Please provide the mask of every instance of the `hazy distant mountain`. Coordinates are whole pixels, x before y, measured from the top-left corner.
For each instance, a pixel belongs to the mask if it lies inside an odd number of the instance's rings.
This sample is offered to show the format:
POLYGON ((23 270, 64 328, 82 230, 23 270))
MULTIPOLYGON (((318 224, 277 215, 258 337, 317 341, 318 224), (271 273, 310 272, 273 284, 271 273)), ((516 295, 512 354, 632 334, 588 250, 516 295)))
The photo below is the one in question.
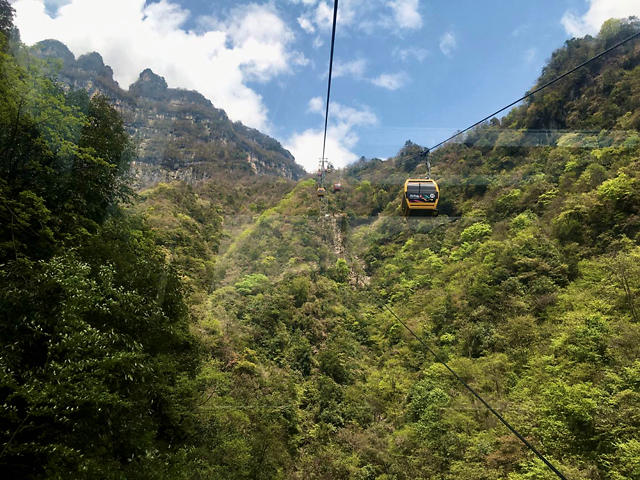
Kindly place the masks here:
POLYGON ((165 80, 149 69, 142 72, 138 80, 125 91, 114 81, 112 69, 105 64, 100 54, 94 52, 76 58, 64 44, 55 40, 46 40, 34 46, 33 51, 36 56, 43 59, 57 59, 62 61, 63 66, 58 79, 71 87, 85 89, 92 93, 99 92, 109 97, 123 115, 129 131, 136 139, 139 145, 139 158, 136 164, 140 186, 146 186, 163 180, 181 179, 191 183, 229 173, 239 176, 267 175, 298 179, 304 175, 304 170, 296 164, 293 156, 278 141, 240 123, 231 121, 223 110, 215 108, 211 102, 198 92, 169 88, 165 80))

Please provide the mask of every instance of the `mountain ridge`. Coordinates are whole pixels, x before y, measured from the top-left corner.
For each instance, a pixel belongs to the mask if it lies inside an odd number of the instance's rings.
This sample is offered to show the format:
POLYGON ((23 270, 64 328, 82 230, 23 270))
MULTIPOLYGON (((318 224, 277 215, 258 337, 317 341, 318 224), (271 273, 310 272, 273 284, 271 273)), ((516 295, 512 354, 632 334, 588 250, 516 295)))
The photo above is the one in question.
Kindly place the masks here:
POLYGON ((34 45, 30 50, 36 57, 53 63, 53 71, 61 82, 70 88, 87 90, 92 95, 98 93, 107 96, 123 116, 128 132, 138 141, 139 155, 135 163, 137 187, 142 188, 154 185, 162 181, 183 180, 189 183, 195 183, 229 173, 238 178, 257 175, 277 176, 297 180, 306 175, 302 167, 295 163, 293 155, 276 140, 238 122, 232 122, 224 110, 216 108, 211 101, 197 91, 169 88, 165 79, 148 68, 144 70, 136 81, 125 91, 115 79, 113 69, 105 64, 102 56, 95 51, 76 57, 67 46, 56 40, 45 40, 34 45))
MULTIPOLYGON (((300 182, 253 174, 252 185, 225 182, 221 177, 191 185, 178 181, 145 190, 128 205, 119 204, 126 186, 99 157, 124 166, 130 159, 129 140, 113 107, 95 96, 88 117, 74 108, 85 92, 68 92, 0 54, 11 74, 0 78, 0 245, 0 388, 6 398, 0 417, 4 464, 10 478, 206 479, 524 480, 556 478, 423 348, 425 342, 568 478, 626 480, 640 479, 640 172, 640 51, 637 42, 554 85, 504 117, 493 119, 433 153, 434 175, 441 186, 440 218, 403 219, 400 208, 403 179, 426 174, 416 157, 422 149, 409 141, 394 159, 365 161, 328 175, 328 183, 341 179, 342 191, 329 194, 328 212, 320 206, 312 177, 300 182), (17 138, 8 134, 20 112, 17 94, 31 91, 34 81, 61 121, 49 126, 38 108, 24 109, 17 138), (75 150, 48 148, 52 136, 79 142, 75 150), (544 133, 539 144, 522 140, 531 129, 544 133), (79 140, 72 135, 79 119, 89 131, 79 140)), ((640 26, 637 21, 608 21, 600 36, 571 40, 555 53, 545 74, 563 73, 640 26)), ((164 99, 162 78, 143 72, 140 88, 164 99)), ((94 56, 82 60, 108 80, 109 72, 94 56)), ((33 106, 45 103, 24 95, 33 106)))

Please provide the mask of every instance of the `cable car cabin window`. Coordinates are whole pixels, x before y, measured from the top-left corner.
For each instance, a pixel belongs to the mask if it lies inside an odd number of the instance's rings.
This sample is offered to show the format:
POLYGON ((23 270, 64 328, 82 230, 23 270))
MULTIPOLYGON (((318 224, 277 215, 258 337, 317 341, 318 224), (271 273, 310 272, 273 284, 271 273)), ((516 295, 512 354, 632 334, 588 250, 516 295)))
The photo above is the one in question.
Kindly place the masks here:
POLYGON ((421 182, 419 183, 409 183, 407 186, 407 190, 406 197, 410 203, 434 203, 438 198, 438 192, 434 184, 430 182, 421 182))

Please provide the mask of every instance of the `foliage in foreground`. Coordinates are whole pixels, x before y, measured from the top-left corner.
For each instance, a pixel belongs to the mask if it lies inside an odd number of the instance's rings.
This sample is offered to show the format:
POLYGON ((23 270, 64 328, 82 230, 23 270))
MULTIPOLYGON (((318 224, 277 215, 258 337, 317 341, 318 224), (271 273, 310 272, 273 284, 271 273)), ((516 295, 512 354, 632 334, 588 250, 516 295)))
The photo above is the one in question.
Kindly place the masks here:
POLYGON ((117 205, 129 196, 126 178, 133 150, 118 113, 100 96, 89 98, 85 92, 65 92, 42 72, 37 61, 25 61, 23 48, 13 44, 14 54, 0 48, 0 312, 0 424, 2 472, 9 478, 140 478, 159 477, 175 478, 171 466, 177 450, 183 450, 197 401, 194 380, 199 366, 195 341, 189 330, 189 316, 178 274, 168 266, 151 233, 140 220, 123 214, 117 205))

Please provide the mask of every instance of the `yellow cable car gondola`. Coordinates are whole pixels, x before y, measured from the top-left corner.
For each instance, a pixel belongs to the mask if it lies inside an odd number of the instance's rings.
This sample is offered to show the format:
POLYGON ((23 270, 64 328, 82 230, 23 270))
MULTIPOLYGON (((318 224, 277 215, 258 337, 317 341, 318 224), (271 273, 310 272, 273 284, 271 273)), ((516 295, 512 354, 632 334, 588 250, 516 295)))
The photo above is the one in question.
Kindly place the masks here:
POLYGON ((402 211, 405 218, 421 216, 438 216, 439 188, 436 182, 431 179, 407 179, 404 185, 402 204, 402 211))
POLYGON ((326 193, 326 189, 324 187, 321 187, 317 188, 317 196, 320 197, 324 197, 326 193))

